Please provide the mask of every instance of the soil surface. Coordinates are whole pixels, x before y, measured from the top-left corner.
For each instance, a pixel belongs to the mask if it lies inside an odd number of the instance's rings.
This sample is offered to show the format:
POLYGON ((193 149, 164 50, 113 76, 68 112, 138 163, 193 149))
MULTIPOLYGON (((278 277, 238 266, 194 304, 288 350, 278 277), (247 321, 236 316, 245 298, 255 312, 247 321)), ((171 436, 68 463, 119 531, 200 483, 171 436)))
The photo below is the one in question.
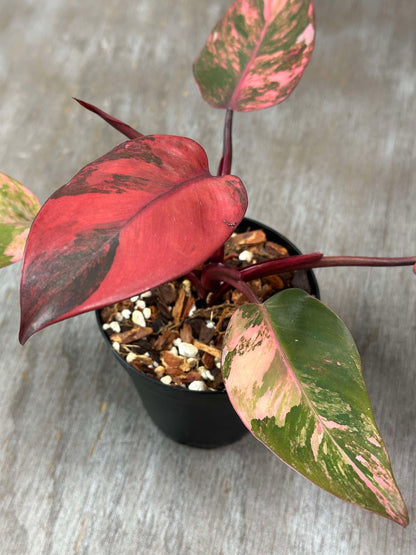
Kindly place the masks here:
MULTIPOLYGON (((164 284, 154 289, 107 307, 101 310, 102 325, 110 339, 113 348, 135 369, 167 385, 181 387, 199 391, 224 389, 221 371, 221 353, 224 334, 231 316, 237 307, 248 301, 240 291, 230 289, 212 307, 199 299, 192 283, 186 278, 164 284)), ((261 229, 242 233, 234 233, 225 245, 225 264, 238 269, 269 259, 289 256, 286 248, 268 240, 261 229)), ((296 283, 294 276, 301 279, 302 272, 275 275, 247 282, 260 300, 264 301, 277 292, 288 287, 305 285, 296 283)))

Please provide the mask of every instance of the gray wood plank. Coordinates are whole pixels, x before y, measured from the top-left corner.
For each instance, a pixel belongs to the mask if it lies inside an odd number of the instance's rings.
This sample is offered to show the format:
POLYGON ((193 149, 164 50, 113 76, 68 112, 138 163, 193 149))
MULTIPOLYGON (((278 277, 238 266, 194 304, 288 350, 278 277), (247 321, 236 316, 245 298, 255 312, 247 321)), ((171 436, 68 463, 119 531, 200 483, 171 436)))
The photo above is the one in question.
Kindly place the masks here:
MULTIPOLYGON (((416 528, 412 520, 407 530, 325 494, 289 469, 250 436, 229 447, 208 451, 179 446, 159 434, 149 420, 126 375, 105 350, 91 313, 43 330, 22 348, 17 342, 19 265, 2 270, 0 278, 0 462, 0 535, 4 554, 148 554, 346 554, 415 553, 416 528)), ((249 215, 277 228, 305 250, 322 250, 327 254, 414 255, 416 230, 416 142, 414 133, 416 108, 416 4, 412 2, 316 0, 318 30, 317 47, 305 76, 289 100, 273 110, 235 116, 235 173, 243 178, 250 195, 249 215)), ((75 95, 98 105, 146 133, 161 132, 188 135, 205 145, 214 170, 221 152, 222 114, 202 103, 193 81, 190 65, 229 0, 97 2, 74 0, 0 0, 0 168, 33 189, 42 201, 84 165, 123 140, 120 135, 70 100, 75 95)), ((364 373, 378 423, 390 453, 395 474, 413 519, 416 510, 415 455, 415 277, 409 269, 325 269, 318 272, 323 298, 348 323, 363 356, 364 373)))

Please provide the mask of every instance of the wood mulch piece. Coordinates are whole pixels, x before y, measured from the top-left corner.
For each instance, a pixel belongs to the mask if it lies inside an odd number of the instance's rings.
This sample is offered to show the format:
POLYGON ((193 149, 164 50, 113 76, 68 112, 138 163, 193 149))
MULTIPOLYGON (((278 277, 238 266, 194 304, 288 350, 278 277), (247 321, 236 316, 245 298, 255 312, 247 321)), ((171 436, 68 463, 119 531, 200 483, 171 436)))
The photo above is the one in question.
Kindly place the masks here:
MULTIPOLYGON (((223 337, 231 316, 238 306, 248 301, 239 291, 229 290, 218 305, 207 307, 202 304, 189 280, 183 279, 162 285, 152 290, 102 309, 101 316, 103 327, 109 337, 114 349, 137 370, 168 385, 202 391, 224 389, 221 371, 221 354, 223 337)), ((262 229, 232 235, 225 245, 226 264, 232 267, 239 268, 268 259, 288 256, 288 251, 282 246, 267 240, 262 229)), ((264 301, 278 291, 292 286, 293 273, 287 273, 255 280, 248 283, 260 300, 264 301)))

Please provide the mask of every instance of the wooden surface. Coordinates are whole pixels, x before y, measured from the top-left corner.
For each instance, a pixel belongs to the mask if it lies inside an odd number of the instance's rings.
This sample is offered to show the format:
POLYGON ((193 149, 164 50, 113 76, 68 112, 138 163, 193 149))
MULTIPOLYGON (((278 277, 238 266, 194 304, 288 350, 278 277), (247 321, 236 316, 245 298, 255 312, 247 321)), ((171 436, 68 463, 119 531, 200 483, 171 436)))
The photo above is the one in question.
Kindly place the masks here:
MULTIPOLYGON (((18 291, 20 264, 0 273, 0 435, 1 443, 0 528, 1 554, 277 554, 410 554, 416 552, 415 409, 416 388, 415 343, 416 278, 409 269, 322 269, 318 273, 323 300, 339 313, 350 327, 363 358, 364 373, 377 421, 389 449, 396 478, 408 505, 411 521, 407 529, 342 502, 320 490, 289 469, 250 436, 229 447, 207 451, 180 446, 160 435, 148 418, 128 378, 107 353, 91 313, 56 325, 36 335, 22 349, 17 340, 19 314, 18 291)), ((416 3, 411 0, 316 0, 318 32, 316 51, 302 81, 290 99, 275 109, 235 117, 235 163, 232 170, 246 182, 251 202, 248 214, 282 231, 304 251, 321 250, 327 254, 410 255, 416 252, 416 57, 416 3)), ((94 103, 146 133, 187 134, 206 146, 214 171, 219 158, 223 114, 202 103, 193 81, 190 65, 229 0, 148 0, 95 2, 87 0, 0 0, 0 169, 32 188, 42 201, 84 165, 124 140, 121 135, 71 101, 73 95, 94 103)))

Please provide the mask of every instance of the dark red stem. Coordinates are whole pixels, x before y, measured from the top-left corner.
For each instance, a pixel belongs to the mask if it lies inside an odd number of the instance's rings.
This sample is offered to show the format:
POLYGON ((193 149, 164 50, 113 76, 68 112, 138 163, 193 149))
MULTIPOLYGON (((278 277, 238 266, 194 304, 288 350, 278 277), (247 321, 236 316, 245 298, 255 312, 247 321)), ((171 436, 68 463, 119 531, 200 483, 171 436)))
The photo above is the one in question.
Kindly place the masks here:
POLYGON ((207 293, 208 293, 203 287, 200 280, 194 272, 191 272, 186 275, 183 277, 190 281, 194 287, 196 291, 199 298, 202 299, 206 299, 207 293))
POLYGON ((224 127, 223 142, 223 154, 218 170, 218 175, 222 176, 230 174, 231 170, 232 158, 232 130, 233 110, 227 109, 225 117, 224 127))
POLYGON ((344 256, 325 256, 317 263, 305 266, 302 269, 307 269, 327 267, 346 266, 359 266, 382 267, 388 267, 412 265, 416 264, 416 257, 366 257, 344 256))
MULTIPOLYGON (((217 175, 221 176, 230 174, 231 170, 232 156, 232 129, 233 111, 228 109, 227 109, 225 117, 223 137, 223 155, 220 162, 217 175)), ((210 262, 216 263, 223 262, 224 258, 224 246, 222 246, 214 253, 210 259, 210 262)))
MULTIPOLYGON (((240 270, 240 278, 244 281, 249 281, 270 275, 291 271, 304 268, 304 266, 318 262, 323 257, 322 253, 312 253, 304 255, 294 255, 289 257, 269 260, 244 268, 240 270)), ((212 294, 210 301, 211 305, 215 304, 230 288, 229 283, 224 283, 212 294)))
POLYGON ((242 281, 241 274, 240 270, 225 265, 221 263, 209 263, 202 271, 200 280, 203 288, 209 291, 213 291, 215 287, 219 282, 226 281, 225 277, 231 279, 235 281, 242 281))
POLYGON ((210 264, 203 269, 201 276, 201 283, 204 288, 209 291, 213 291, 216 285, 220 282, 224 282, 230 287, 237 289, 245 295, 249 301, 259 305, 261 303, 250 287, 242 280, 241 272, 237 269, 226 266, 220 262, 216 264, 210 264))
MULTIPOLYGON (((347 266, 391 267, 395 266, 416 265, 416 257, 401 257, 397 258, 379 257, 366 257, 344 256, 325 257, 320 253, 312 253, 304 255, 296 255, 285 258, 269 260, 239 270, 240 278, 244 282, 270 275, 282 273, 286 271, 304 270, 328 267, 347 266)), ((225 282, 215 291, 210 300, 211 305, 215 304, 218 299, 234 285, 230 284, 225 280, 221 280, 225 282)), ((210 273, 207 267, 206 272, 210 273)))
POLYGON ((261 304, 260 300, 258 298, 253 291, 245 282, 241 281, 235 281, 231 278, 227 278, 228 284, 237 289, 246 296, 247 299, 251 302, 255 304, 261 304))
POLYGON ((283 258, 269 260, 244 268, 240 270, 241 276, 244 281, 248 281, 259 278, 288 271, 292 271, 305 268, 305 266, 310 267, 316 267, 316 264, 323 258, 323 254, 317 252, 303 255, 295 255, 283 258))

